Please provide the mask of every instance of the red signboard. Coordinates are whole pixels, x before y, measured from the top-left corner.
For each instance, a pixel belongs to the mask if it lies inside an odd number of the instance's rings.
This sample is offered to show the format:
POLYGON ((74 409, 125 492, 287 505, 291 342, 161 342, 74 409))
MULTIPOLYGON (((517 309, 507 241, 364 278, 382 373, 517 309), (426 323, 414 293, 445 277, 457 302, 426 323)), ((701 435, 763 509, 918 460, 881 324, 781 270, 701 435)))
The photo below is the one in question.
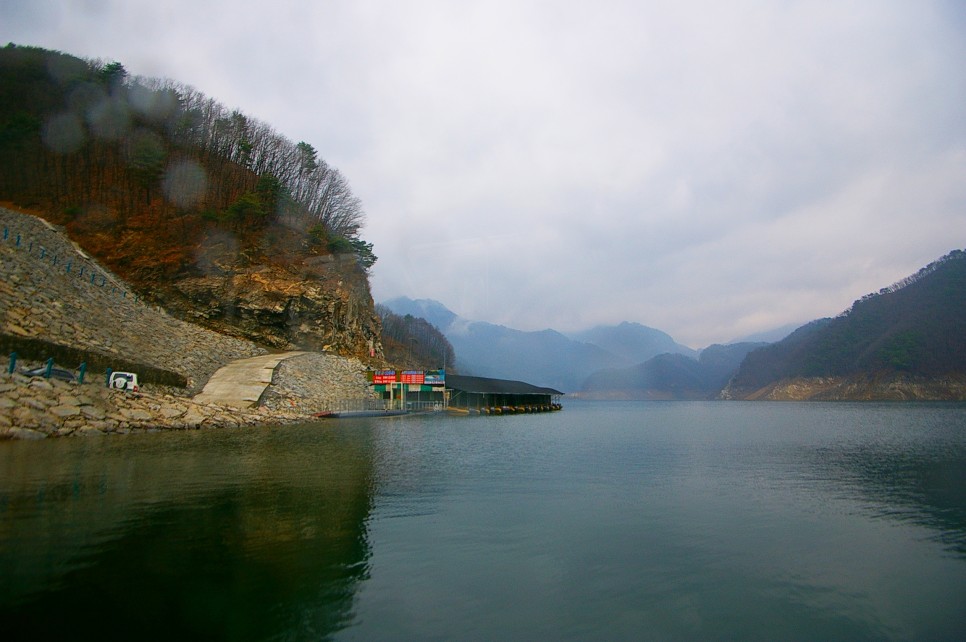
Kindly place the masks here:
POLYGON ((396 382, 396 374, 394 370, 386 370, 384 371, 375 371, 373 375, 373 384, 379 385, 380 384, 391 384, 396 382))
POLYGON ((401 382, 404 384, 423 384, 425 375, 423 371, 402 371, 401 382))

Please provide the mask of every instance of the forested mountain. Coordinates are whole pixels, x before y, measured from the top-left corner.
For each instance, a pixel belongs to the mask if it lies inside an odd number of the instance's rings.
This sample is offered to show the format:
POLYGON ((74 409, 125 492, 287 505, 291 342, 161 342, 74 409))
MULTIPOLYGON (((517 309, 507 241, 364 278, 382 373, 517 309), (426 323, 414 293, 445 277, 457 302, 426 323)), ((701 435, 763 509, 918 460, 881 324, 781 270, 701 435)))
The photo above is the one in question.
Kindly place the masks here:
POLYGON ((937 378, 966 374, 966 252, 956 250, 900 282, 857 300, 847 311, 835 318, 816 321, 800 329, 782 341, 751 353, 742 364, 729 386, 730 396, 743 397, 778 381, 796 378, 847 377, 895 377, 937 378))
POLYGON ((404 315, 397 314, 384 305, 376 305, 376 311, 380 318, 382 329, 382 341, 385 355, 388 362, 397 368, 426 370, 443 368, 450 372, 457 372, 456 357, 453 347, 437 327, 425 319, 408 313, 404 315))
POLYGON ((362 355, 380 352, 378 322, 373 311, 366 270, 375 260, 371 245, 358 236, 365 215, 342 173, 327 164, 309 142, 292 143, 267 125, 228 108, 191 87, 168 80, 129 77, 122 64, 83 60, 63 53, 12 45, 0 49, 0 199, 64 226, 72 238, 134 286, 142 296, 187 319, 275 346, 323 347, 362 355))
POLYGON ((767 344, 761 343, 741 343, 724 345, 713 345, 703 350, 697 358, 679 354, 660 354, 632 367, 601 370, 589 376, 582 385, 580 396, 586 398, 621 399, 708 399, 715 398, 748 353, 767 344))
POLYGON ((307 142, 292 143, 267 125, 226 107, 191 87, 167 80, 129 77, 122 64, 116 62, 105 65, 46 50, 8 45, 0 51, 0 132, 0 189, 6 198, 52 210, 70 219, 87 216, 89 207, 107 208, 122 224, 130 216, 143 216, 146 209, 162 220, 179 219, 191 211, 236 230, 257 227, 276 221, 305 232, 307 245, 312 240, 353 242, 364 219, 360 200, 353 195, 345 177, 319 157, 317 151, 307 142))

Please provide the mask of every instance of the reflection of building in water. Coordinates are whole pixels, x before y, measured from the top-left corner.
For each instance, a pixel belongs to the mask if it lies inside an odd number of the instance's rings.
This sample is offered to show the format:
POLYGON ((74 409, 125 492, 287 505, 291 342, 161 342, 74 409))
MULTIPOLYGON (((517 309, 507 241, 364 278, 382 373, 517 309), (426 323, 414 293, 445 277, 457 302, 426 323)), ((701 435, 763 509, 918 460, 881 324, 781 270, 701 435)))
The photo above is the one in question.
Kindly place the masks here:
POLYGON ((264 429, 244 432, 192 433, 39 444, 43 449, 0 449, 0 639, 17 639, 26 632, 38 639, 164 638, 263 639, 284 636, 323 638, 348 625, 357 585, 366 576, 369 553, 366 524, 371 506, 372 458, 364 439, 333 439, 293 427, 284 431, 264 429))

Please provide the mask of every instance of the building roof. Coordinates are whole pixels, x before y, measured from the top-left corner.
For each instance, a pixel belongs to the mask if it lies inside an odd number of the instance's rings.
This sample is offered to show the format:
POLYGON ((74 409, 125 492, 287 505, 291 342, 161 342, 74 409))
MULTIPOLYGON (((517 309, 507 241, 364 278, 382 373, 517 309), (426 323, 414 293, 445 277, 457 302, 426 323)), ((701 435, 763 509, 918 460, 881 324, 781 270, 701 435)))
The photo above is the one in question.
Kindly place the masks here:
POLYGON ((445 380, 446 387, 450 389, 473 393, 531 395, 562 395, 566 393, 551 388, 534 386, 525 382, 481 377, 447 374, 445 380))

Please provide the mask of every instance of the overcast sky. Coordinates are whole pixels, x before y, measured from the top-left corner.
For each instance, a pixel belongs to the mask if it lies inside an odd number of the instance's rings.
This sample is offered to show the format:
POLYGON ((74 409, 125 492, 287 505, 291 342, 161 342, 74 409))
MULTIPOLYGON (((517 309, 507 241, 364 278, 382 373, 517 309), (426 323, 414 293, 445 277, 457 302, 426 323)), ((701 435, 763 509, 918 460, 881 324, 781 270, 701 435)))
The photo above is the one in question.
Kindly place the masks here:
POLYGON ((693 348, 841 312, 860 296, 889 285, 955 248, 966 248, 966 1, 909 0, 707 2, 472 0, 380 1, 0 0, 0 43, 13 42, 122 63, 131 74, 176 79, 271 126, 294 142, 307 141, 346 175, 367 211, 363 238, 374 243, 373 293, 377 302, 399 295, 436 299, 464 317, 525 329, 575 330, 627 320, 657 327, 693 348))

